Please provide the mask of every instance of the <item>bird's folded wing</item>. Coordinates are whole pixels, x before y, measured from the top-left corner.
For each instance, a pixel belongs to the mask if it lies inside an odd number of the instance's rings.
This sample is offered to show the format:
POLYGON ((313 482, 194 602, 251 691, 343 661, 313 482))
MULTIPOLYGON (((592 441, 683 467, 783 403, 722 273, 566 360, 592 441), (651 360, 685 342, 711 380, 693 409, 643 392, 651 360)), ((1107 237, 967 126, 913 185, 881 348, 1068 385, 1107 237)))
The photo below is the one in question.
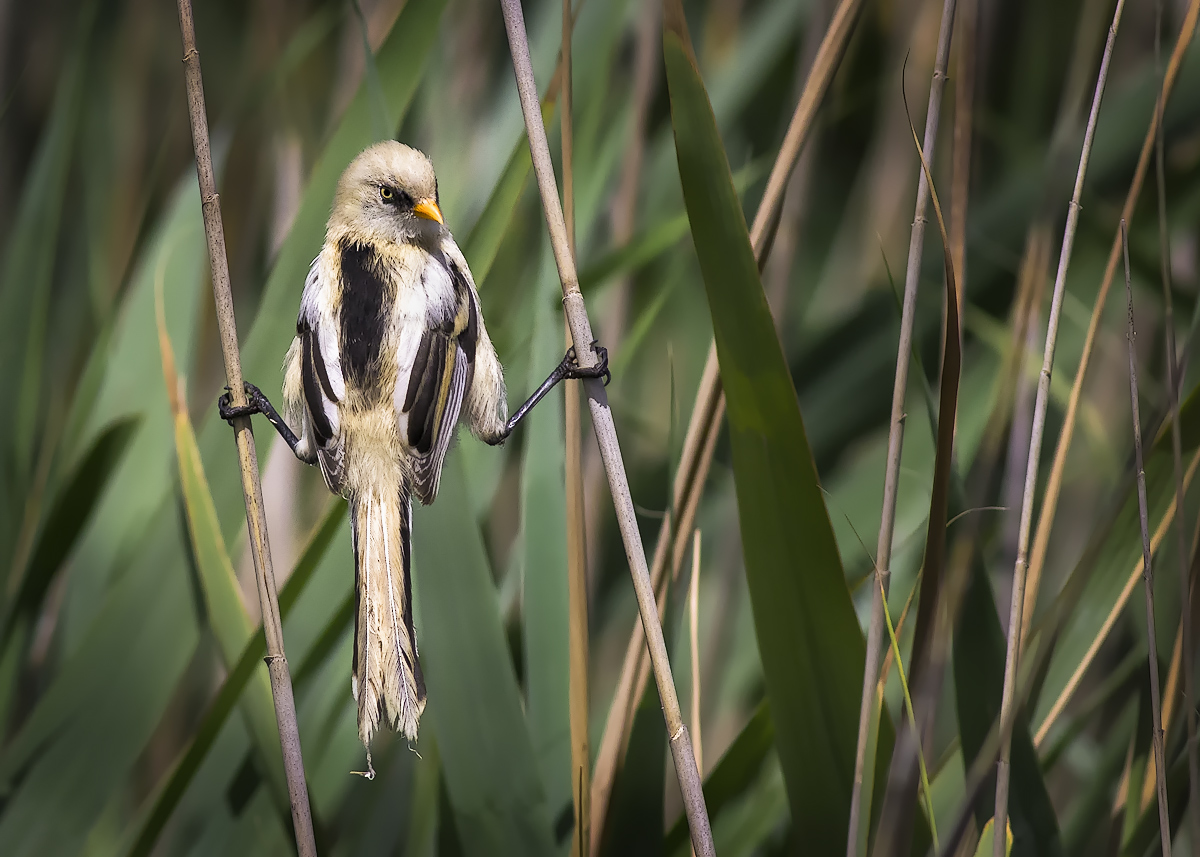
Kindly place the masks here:
POLYGON ((412 460, 415 495, 425 504, 431 503, 436 498, 442 466, 457 423, 465 395, 471 384, 478 322, 478 313, 471 290, 456 265, 443 257, 432 257, 430 263, 442 265, 454 284, 456 303, 454 316, 428 320, 412 362, 401 412, 406 417, 408 445, 414 454, 412 460))

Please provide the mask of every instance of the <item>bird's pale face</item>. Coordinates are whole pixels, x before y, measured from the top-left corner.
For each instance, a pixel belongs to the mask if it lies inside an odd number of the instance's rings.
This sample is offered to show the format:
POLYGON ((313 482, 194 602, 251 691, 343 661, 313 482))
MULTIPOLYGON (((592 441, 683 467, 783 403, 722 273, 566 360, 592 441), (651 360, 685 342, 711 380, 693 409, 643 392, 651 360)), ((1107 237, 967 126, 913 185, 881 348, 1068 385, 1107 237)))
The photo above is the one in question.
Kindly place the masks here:
POLYGON ((338 186, 331 224, 366 238, 399 242, 435 242, 446 231, 439 206, 437 184, 432 165, 426 156, 417 150, 394 141, 385 141, 371 147, 358 156, 343 173, 338 186))

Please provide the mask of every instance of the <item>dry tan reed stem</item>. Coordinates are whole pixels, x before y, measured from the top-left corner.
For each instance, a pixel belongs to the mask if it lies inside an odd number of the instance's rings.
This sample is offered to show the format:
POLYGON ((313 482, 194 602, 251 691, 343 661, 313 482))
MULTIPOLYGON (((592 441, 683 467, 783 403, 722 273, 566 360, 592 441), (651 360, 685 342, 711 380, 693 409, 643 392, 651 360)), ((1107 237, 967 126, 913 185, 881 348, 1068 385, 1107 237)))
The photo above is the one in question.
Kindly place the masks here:
MULTIPOLYGON (((1183 710, 1185 723, 1190 795, 1200 796, 1200 753, 1197 746, 1197 726, 1194 699, 1194 673, 1190 602, 1190 565, 1184 523, 1187 519, 1183 475, 1180 415, 1180 385, 1171 282, 1170 241, 1166 209, 1166 195, 1162 90, 1156 96, 1157 131, 1155 141, 1155 165, 1161 278, 1164 302, 1164 339, 1171 424, 1172 455, 1178 513, 1176 524, 1181 613, 1179 637, 1183 682, 1183 710)), ((1200 798, 1187 801, 1187 815, 1193 847, 1200 847, 1200 798)), ((1161 33, 1163 21, 1162 0, 1157 0, 1154 45, 1156 75, 1161 76, 1161 33)), ((1170 717, 1166 714, 1163 723, 1169 723, 1170 717)))
MULTIPOLYGON (((268 666, 299 857, 315 857, 316 851, 290 674, 285 654, 281 620, 267 532, 256 451, 249 416, 235 419, 234 424, 248 528, 258 588, 267 652, 268 666)), ((191 0, 177 0, 189 112, 220 339, 232 404, 236 407, 246 404, 219 198, 216 190, 199 56, 196 46, 191 0)))
MULTIPOLYGON (((692 730, 694 738, 694 754, 698 770, 703 773, 703 754, 701 724, 701 691, 699 639, 698 629, 699 607, 699 577, 701 566, 701 533, 697 527, 694 534, 692 558, 693 562, 688 596, 689 616, 689 643, 691 666, 691 710, 692 730)), ((694 847, 691 854, 695 857, 694 847)))
MULTIPOLYGON (((693 845, 701 857, 714 857, 715 851, 701 782, 673 680, 664 637, 613 420, 602 381, 590 380, 586 383, 593 426, 605 466, 646 635, 693 845)), ((522 8, 519 0, 500 0, 535 171, 563 291, 563 303, 581 367, 594 366, 597 358, 591 347, 593 337, 570 249, 533 73, 522 8)))
MULTIPOLYGON (((1060 432, 1050 473, 1047 479, 1037 529, 1028 563, 1030 580, 1040 579, 1062 485, 1067 455, 1073 438, 1084 382, 1104 308, 1120 256, 1120 234, 1114 238, 1085 338, 1079 365, 1073 384, 1060 432)), ((1200 0, 1191 0, 1161 86, 1160 97, 1164 105, 1169 98, 1185 54, 1200 18, 1200 0)), ((1121 214, 1122 219, 1130 222, 1143 185, 1153 151, 1158 128, 1157 110, 1152 117, 1121 214)))
MULTIPOLYGON (((572 857, 588 857, 590 841, 590 748, 588 724, 588 663, 589 659, 588 598, 580 396, 582 389, 580 381, 568 379, 565 385, 564 417, 567 572, 568 576, 569 719, 572 769, 571 777, 576 829, 572 844, 572 857)), ((561 126, 564 219, 572 258, 576 255, 574 216, 573 172, 573 98, 571 46, 574 20, 570 0, 563 0, 563 30, 560 65, 562 85, 561 126)), ((566 344, 571 345, 570 328, 565 326, 566 344)))
POLYGON ((1143 579, 1145 590, 1148 656, 1152 717, 1152 738, 1162 855, 1167 857, 1171 856, 1171 833, 1167 798, 1165 761, 1155 619, 1151 541, 1141 432, 1137 374, 1132 290, 1128 254, 1128 237, 1126 221, 1120 223, 1128 310, 1127 334, 1138 506, 1143 549, 1143 579))
MULTIPOLYGON (((656 591, 661 591, 668 560, 672 562, 673 575, 678 568, 682 553, 679 547, 691 528, 711 462, 713 449, 725 409, 715 345, 711 343, 686 433, 673 489, 673 507, 683 513, 665 518, 658 534, 651 575, 656 591)), ((863 4, 863 0, 841 0, 831 19, 769 177, 765 191, 749 233, 760 271, 770 249, 770 236, 777 223, 786 187, 811 128, 817 110, 832 80, 863 4)), ((596 759, 592 785, 592 834, 594 843, 602 830, 617 764, 626 742, 634 708, 644 686, 642 659, 645 651, 640 623, 634 625, 596 759)))
MULTIPOLYGON (((872 590, 872 605, 868 629, 846 850, 847 857, 857 857, 866 757, 875 688, 882 656, 884 628, 884 601, 888 588, 905 420, 905 403, 915 315, 917 292, 921 266, 930 185, 923 169, 919 167, 914 219, 911 227, 891 410, 880 527, 877 542, 875 569, 877 584, 872 590)), ((945 0, 930 87, 922 149, 929 164, 933 165, 956 6, 955 0, 945 0)))
MULTIPOLYGON (((1080 210, 1080 200, 1111 57, 1125 1, 1117 0, 1101 62, 1080 156, 1073 193, 1069 206, 1047 326, 1043 364, 1038 383, 1027 463, 1018 537, 1018 552, 1013 575, 1004 680, 1001 704, 1001 721, 1012 718, 1021 643, 1032 514, 1059 322, 1066 282, 1080 210)), ((1010 772, 1011 735, 1001 741, 998 763, 995 802, 995 830, 1004 831, 1007 825, 1010 772)), ((1005 857, 1005 840, 1003 836, 995 836, 994 857, 1005 857)))

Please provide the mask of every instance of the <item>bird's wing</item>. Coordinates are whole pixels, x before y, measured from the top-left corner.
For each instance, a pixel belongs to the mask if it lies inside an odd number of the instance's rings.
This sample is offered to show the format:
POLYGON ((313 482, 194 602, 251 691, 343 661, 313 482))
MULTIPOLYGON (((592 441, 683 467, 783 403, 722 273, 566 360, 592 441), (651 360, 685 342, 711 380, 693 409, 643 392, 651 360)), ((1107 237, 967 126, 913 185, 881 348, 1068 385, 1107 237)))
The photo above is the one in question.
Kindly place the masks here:
POLYGON ((307 428, 311 428, 310 438, 315 444, 322 472, 331 490, 340 491, 343 458, 338 403, 345 397, 345 387, 338 347, 337 326, 332 317, 331 292, 321 273, 322 269, 319 257, 313 263, 306 281, 297 323, 297 336, 300 346, 300 364, 302 391, 307 413, 307 428))
POLYGON ((471 384, 478 327, 478 309, 471 289, 459 266, 446 255, 439 253, 430 256, 428 277, 447 277, 453 290, 453 303, 447 307, 431 306, 408 376, 407 384, 397 388, 396 400, 411 451, 415 494, 424 504, 432 503, 437 494, 443 462, 456 426, 465 394, 471 384))

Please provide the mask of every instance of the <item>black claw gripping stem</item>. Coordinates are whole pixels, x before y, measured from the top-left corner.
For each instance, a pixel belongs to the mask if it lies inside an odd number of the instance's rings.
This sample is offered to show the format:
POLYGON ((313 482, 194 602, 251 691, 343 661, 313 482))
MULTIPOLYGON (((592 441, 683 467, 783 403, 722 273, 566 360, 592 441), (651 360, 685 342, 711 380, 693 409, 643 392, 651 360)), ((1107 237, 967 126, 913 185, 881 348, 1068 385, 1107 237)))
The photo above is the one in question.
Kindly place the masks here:
POLYGON ((264 415, 295 454, 299 439, 258 387, 249 382, 244 382, 247 404, 239 407, 231 406, 231 395, 227 386, 225 392, 218 400, 218 414, 231 425, 234 419, 240 417, 248 417, 254 414, 264 415))

